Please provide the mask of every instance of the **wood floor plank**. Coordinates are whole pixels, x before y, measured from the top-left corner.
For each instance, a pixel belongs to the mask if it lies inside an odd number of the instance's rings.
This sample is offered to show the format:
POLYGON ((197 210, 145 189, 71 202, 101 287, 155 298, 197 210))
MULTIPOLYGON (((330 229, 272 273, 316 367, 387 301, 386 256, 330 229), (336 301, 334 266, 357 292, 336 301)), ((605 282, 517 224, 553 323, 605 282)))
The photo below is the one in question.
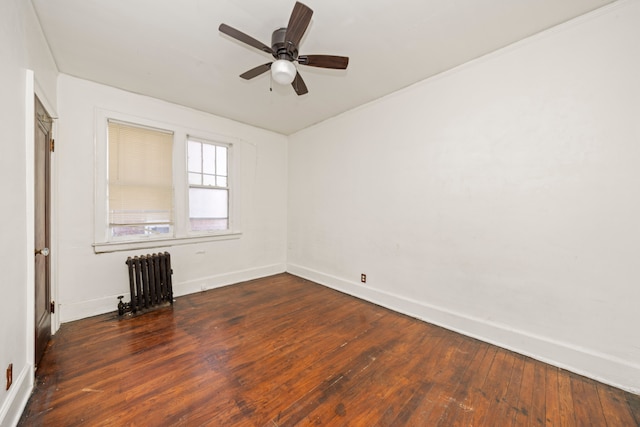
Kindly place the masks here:
POLYGON ((585 426, 587 425, 597 427, 608 425, 607 424, 596 388, 595 383, 587 379, 574 374, 570 375, 576 422, 577 426, 585 426))
POLYGON ((546 391, 545 396, 545 410, 546 416, 545 421, 545 425, 550 427, 559 426, 561 425, 560 416, 560 402, 559 389, 558 374, 559 368, 551 366, 546 366, 546 372, 545 387, 546 391))
POLYGON ((558 372, 558 384, 559 406, 558 410, 559 426, 568 427, 572 427, 576 425, 575 414, 571 384, 571 379, 569 373, 566 371, 559 369, 558 372))
POLYGON ((364 349, 359 353, 358 357, 345 360, 333 374, 317 384, 310 384, 309 390, 305 393, 291 405, 284 410, 279 412, 275 419, 284 425, 295 425, 306 419, 322 419, 317 415, 312 414, 320 408, 323 415, 332 414, 324 404, 333 396, 339 395, 342 396, 346 388, 353 382, 359 382, 363 373, 373 365, 379 358, 383 357, 384 349, 378 346, 374 346, 364 349))
POLYGON ((514 361, 508 386, 503 399, 504 404, 500 409, 497 416, 501 423, 506 426, 513 425, 515 419, 520 410, 518 406, 526 358, 521 355, 513 354, 514 361))
MULTIPOLYGON (((408 332, 408 340, 399 339, 401 330, 406 330, 405 318, 396 318, 393 329, 398 332, 384 336, 379 335, 345 344, 334 352, 317 361, 314 370, 326 374, 322 377, 316 377, 311 373, 304 377, 307 386, 306 391, 298 391, 291 396, 294 402, 291 406, 280 409, 274 418, 285 424, 295 424, 304 419, 325 419, 333 417, 334 412, 327 413, 325 409, 331 406, 344 408, 337 413, 351 412, 351 402, 345 403, 342 399, 350 388, 354 385, 361 389, 363 384, 368 382, 367 378, 368 372, 378 372, 377 366, 384 361, 390 363, 397 358, 399 352, 410 345, 412 337, 410 328, 408 332), (368 350, 357 350, 356 353, 364 356, 360 358, 346 358, 344 352, 352 352, 355 346, 361 345, 373 346, 368 350), (318 365, 323 365, 323 369, 317 369, 318 365), (319 414, 317 408, 322 408, 319 414)), ((302 378, 297 381, 302 384, 302 378)), ((416 327, 416 332, 420 332, 416 327)))
POLYGON ((601 384, 595 384, 606 421, 609 426, 632 426, 638 423, 633 414, 628 411, 628 403, 623 392, 601 384))
MULTIPOLYGON (((434 344, 428 347, 426 352, 424 344, 419 346, 406 360, 402 369, 393 374, 390 370, 386 379, 379 395, 379 404, 373 409, 377 414, 379 425, 391 425, 401 419, 410 415, 409 407, 433 386, 430 374, 424 372, 432 372, 433 365, 430 361, 439 359, 451 344, 451 337, 444 336, 432 338, 434 344), (424 374, 417 375, 416 370, 421 370, 424 374)), ((371 409, 367 407, 367 401, 361 401, 358 406, 354 407, 358 414, 354 421, 362 423, 371 409)), ((358 393, 357 388, 352 388, 351 393, 358 393)))
POLYGON ((498 347, 490 346, 484 354, 483 358, 476 371, 476 373, 465 386, 466 390, 465 396, 456 409, 456 416, 454 419, 454 425, 472 425, 478 411, 482 412, 485 410, 481 406, 484 398, 482 388, 498 350, 498 347))
POLYGON ((498 352, 483 386, 483 396, 486 400, 485 409, 484 413, 481 411, 476 412, 476 421, 473 425, 499 425, 503 423, 502 414, 508 409, 508 405, 505 400, 511 378, 516 357, 512 353, 503 349, 499 349, 498 352))
POLYGON ((425 401, 432 401, 433 405, 428 410, 422 409, 423 413, 422 415, 423 425, 435 426, 439 424, 447 412, 452 408, 457 407, 456 392, 469 377, 467 373, 478 351, 484 347, 479 341, 472 339, 467 339, 462 342, 449 362, 450 368, 448 371, 444 371, 436 378, 437 382, 437 387, 433 387, 425 397, 425 401))
POLYGON ((640 395, 636 395, 629 393, 624 393, 630 411, 638 427, 640 427, 640 395))
POLYGON ((513 424, 515 426, 528 426, 530 423, 530 419, 531 407, 535 390, 535 361, 529 358, 525 358, 520 391, 518 398, 517 410, 513 424))
MULTIPOLYGON (((401 334, 409 339, 391 341, 381 347, 386 350, 359 371, 349 375, 332 385, 341 388, 341 393, 330 393, 325 390, 315 390, 303 399, 309 401, 311 397, 313 404, 307 404, 306 408, 299 413, 309 422, 326 424, 341 423, 348 416, 351 422, 357 423, 359 414, 364 414, 368 417, 378 417, 377 413, 383 413, 390 409, 386 404, 388 395, 410 388, 410 382, 407 376, 414 369, 419 367, 421 359, 415 350, 424 349, 425 339, 431 340, 434 344, 428 351, 437 351, 438 343, 444 340, 438 337, 421 337, 419 328, 406 327, 401 334), (368 390, 367 397, 363 400, 362 389, 368 390), (334 411, 326 411, 327 407, 333 407, 334 411)), ((280 420, 291 419, 287 413, 280 420)))
MULTIPOLYGON (((436 359, 438 365, 416 372, 423 381, 427 381, 432 385, 427 389, 422 390, 419 394, 415 394, 409 402, 401 411, 402 416, 397 419, 396 424, 413 425, 435 425, 446 407, 451 404, 450 396, 453 390, 461 380, 473 355, 473 350, 477 345, 476 341, 464 337, 456 338, 458 343, 451 342, 449 349, 436 359)), ((422 367, 428 366, 425 362, 422 367)))
POLYGON ((538 361, 533 361, 534 369, 534 382, 533 387, 534 389, 529 416, 529 425, 540 426, 544 426, 546 423, 546 409, 545 405, 546 399, 546 365, 538 361))
POLYGON ((376 306, 287 273, 177 298, 174 305, 131 317, 119 318, 113 313, 64 324, 48 346, 37 373, 36 386, 20 421, 19 426, 123 426, 156 425, 187 426, 287 426, 311 424, 381 426, 481 426, 538 425, 541 421, 558 426, 607 425, 639 425, 640 397, 613 388, 508 351, 376 306))
MULTIPOLYGON (((352 339, 339 344, 332 351, 324 353, 313 353, 313 359, 305 359, 305 369, 294 369, 291 377, 282 382, 280 387, 276 388, 272 394, 278 398, 269 404, 272 419, 285 420, 297 420, 301 417, 305 417, 318 406, 327 402, 329 394, 346 387, 346 383, 359 383, 352 379, 363 374, 353 366, 354 355, 365 356, 363 367, 369 368, 372 363, 402 341, 394 338, 377 346, 368 348, 362 347, 371 345, 368 335, 377 332, 377 330, 367 329, 352 339)), ((398 326, 395 319, 385 325, 394 331, 398 326)))

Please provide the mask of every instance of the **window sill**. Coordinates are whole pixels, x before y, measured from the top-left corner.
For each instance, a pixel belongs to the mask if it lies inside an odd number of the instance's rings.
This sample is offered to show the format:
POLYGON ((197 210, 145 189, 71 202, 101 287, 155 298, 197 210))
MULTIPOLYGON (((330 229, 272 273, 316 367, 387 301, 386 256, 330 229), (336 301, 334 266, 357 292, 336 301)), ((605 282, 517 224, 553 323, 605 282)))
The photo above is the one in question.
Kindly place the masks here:
POLYGON ((230 232, 225 234, 205 235, 199 235, 175 238, 152 239, 148 240, 132 241, 122 241, 94 243, 93 246, 95 254, 142 249, 148 249, 162 247, 169 247, 190 244, 201 243, 224 240, 239 239, 243 233, 239 232, 230 232))

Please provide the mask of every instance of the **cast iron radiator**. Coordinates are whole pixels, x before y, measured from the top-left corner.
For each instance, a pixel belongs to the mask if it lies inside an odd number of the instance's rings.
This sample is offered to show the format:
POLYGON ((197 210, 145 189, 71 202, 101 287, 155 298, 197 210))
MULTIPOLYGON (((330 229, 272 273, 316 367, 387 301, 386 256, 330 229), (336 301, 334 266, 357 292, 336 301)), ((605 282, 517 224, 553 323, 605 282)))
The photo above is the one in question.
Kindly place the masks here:
POLYGON ((126 261, 128 268, 131 301, 128 303, 122 303, 123 296, 119 296, 118 310, 119 316, 129 311, 136 313, 140 311, 173 302, 171 257, 167 251, 163 253, 151 254, 132 257, 128 257, 126 261))

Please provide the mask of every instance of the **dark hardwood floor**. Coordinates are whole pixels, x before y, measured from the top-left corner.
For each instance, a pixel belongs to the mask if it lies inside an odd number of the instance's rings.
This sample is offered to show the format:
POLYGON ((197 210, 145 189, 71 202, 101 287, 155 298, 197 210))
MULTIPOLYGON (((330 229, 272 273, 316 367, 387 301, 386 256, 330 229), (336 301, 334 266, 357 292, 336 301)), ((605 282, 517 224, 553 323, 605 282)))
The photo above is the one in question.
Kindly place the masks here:
POLYGON ((134 317, 118 319, 116 312, 62 325, 49 346, 37 374, 36 387, 19 424, 25 426, 290 426, 294 425, 405 426, 640 426, 640 397, 459 334, 393 312, 288 274, 284 274, 178 298, 173 306, 134 317))

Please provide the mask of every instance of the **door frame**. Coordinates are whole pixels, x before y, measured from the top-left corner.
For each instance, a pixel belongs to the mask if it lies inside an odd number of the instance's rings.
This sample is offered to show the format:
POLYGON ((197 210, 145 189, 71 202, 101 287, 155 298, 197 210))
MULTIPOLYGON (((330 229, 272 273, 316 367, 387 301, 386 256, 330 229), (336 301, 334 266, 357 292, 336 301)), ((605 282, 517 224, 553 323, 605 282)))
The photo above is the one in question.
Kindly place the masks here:
MULTIPOLYGON (((52 124, 52 137, 55 138, 57 134, 57 125, 55 121, 57 117, 55 106, 51 103, 39 85, 33 71, 28 69, 26 73, 25 108, 25 118, 26 202, 26 219, 27 223, 26 244, 26 275, 27 297, 25 311, 26 318, 27 348, 27 362, 31 367, 31 385, 33 385, 35 369, 35 268, 34 257, 35 247, 34 243, 35 231, 35 188, 35 95, 39 99, 43 106, 54 120, 52 124)), ((55 190, 57 186, 57 171, 54 153, 50 153, 50 174, 49 178, 50 194, 50 244, 51 248, 50 263, 50 285, 51 297, 56 303, 56 310, 52 315, 51 322, 52 336, 59 329, 60 323, 57 272, 58 259, 57 254, 57 194, 55 190)))
POLYGON ((35 103, 35 145, 34 149, 35 159, 35 179, 34 183, 36 192, 35 205, 35 248, 38 252, 34 253, 35 273, 35 361, 36 371, 52 336, 52 315, 55 311, 52 301, 50 275, 50 252, 51 196, 51 179, 50 166, 53 143, 52 128, 53 120, 37 95, 34 95, 35 103), (44 250, 48 251, 41 254, 39 252, 44 250))
MULTIPOLYGON (((55 310, 51 317, 51 330, 52 336, 60 328, 60 316, 57 281, 58 240, 57 237, 57 193, 54 191, 57 187, 57 173, 55 151, 50 152, 49 177, 49 193, 50 197, 49 202, 49 234, 51 254, 50 255, 50 297, 56 304, 55 310)), ((57 112, 54 105, 50 103, 43 91, 35 79, 34 95, 37 96, 42 105, 53 120, 51 132, 51 138, 55 140, 57 133, 57 112)), ((33 131, 35 133, 35 125, 33 131)))

